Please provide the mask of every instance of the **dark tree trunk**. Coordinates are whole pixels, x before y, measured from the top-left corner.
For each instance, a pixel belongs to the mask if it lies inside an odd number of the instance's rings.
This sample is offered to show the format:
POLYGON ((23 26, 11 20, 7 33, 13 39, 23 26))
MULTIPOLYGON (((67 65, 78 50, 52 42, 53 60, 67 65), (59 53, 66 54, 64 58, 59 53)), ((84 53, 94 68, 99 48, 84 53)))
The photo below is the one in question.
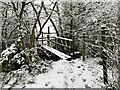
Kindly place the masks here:
POLYGON ((57 10, 59 23, 59 27, 60 31, 59 29, 61 35, 63 33, 62 26, 62 21, 61 20, 59 7, 59 6, 57 2, 57 10))
MULTIPOLYGON (((71 17, 70 26, 70 39, 72 39, 72 35, 73 25, 73 17, 71 13, 71 17)), ((70 6, 70 10, 72 13, 73 9, 72 0, 70 6)))
MULTIPOLYGON (((120 41, 118 41, 118 69, 119 73, 118 76, 119 74, 118 79, 118 89, 116 90, 120 90, 120 41)), ((120 0, 118 3, 118 27, 119 29, 117 33, 118 35, 119 40, 120 38, 120 0)))

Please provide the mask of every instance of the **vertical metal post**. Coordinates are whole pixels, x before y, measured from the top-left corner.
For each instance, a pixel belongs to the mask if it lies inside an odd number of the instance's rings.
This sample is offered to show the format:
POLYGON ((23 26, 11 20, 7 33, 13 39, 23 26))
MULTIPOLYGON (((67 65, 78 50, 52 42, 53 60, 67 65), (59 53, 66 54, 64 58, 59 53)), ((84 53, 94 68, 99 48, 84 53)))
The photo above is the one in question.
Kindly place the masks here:
POLYGON ((70 48, 68 48, 68 52, 70 56, 71 50, 70 51, 71 47, 70 45, 71 41, 65 41, 67 42, 67 46, 69 46, 70 48))
POLYGON ((85 60, 86 51, 85 40, 85 33, 83 33, 83 41, 82 54, 82 58, 84 62, 85 60))
POLYGON ((102 47, 102 51, 101 55, 102 53, 101 57, 103 61, 103 72, 104 84, 108 84, 108 79, 107 68, 107 64, 106 60, 107 60, 106 54, 103 48, 106 48, 105 41, 106 43, 106 38, 105 37, 106 33, 105 29, 102 29, 102 45, 103 49, 102 47))
MULTIPOLYGON (((55 49, 57 49, 57 47, 56 43, 55 43, 55 49)), ((56 41, 54 42, 57 42, 57 38, 55 36, 55 40, 56 41)))
POLYGON ((50 45, 50 27, 48 25, 48 30, 47 41, 47 45, 50 45))
POLYGON ((71 43, 71 48, 72 58, 74 58, 74 53, 75 43, 75 39, 73 35, 72 34, 72 39, 73 41, 71 43))
POLYGON ((41 34, 42 34, 42 45, 44 44, 43 41, 43 37, 44 39, 43 35, 43 31, 41 34))

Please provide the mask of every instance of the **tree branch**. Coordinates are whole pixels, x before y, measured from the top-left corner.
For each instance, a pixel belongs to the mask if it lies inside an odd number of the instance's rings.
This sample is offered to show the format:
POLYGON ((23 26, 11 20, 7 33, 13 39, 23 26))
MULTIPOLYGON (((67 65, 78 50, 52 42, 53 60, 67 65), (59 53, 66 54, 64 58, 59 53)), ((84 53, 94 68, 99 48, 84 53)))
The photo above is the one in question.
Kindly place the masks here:
POLYGON ((6 5, 11 7, 12 6, 4 2, 0 1, 0 3, 2 3, 6 5))
POLYGON ((18 17, 17 10, 17 9, 14 2, 11 2, 12 6, 16 16, 18 17))
POLYGON ((39 11, 38 13, 34 6, 32 2, 31 3, 31 4, 33 8, 33 10, 34 10, 37 17, 37 20, 41 31, 41 24, 39 18, 43 5, 43 1, 41 4, 41 6, 39 11))
MULTIPOLYGON (((55 26, 54 22, 51 18, 51 15, 49 18, 57 34, 58 37, 59 35, 59 33, 56 26, 55 26)), ((48 16, 48 14, 47 10, 45 6, 43 6, 43 8, 47 16, 48 16)), ((56 1, 54 5, 57 5, 57 3, 56 1)), ((54 7, 52 10, 53 13, 54 9, 54 7)))
POLYGON ((22 2, 22 6, 19 16, 20 20, 22 17, 23 13, 25 5, 26 5, 25 2, 22 2))
POLYGON ((37 40, 38 38, 41 34, 42 30, 43 29, 45 25, 48 21, 50 18, 50 20, 54 27, 57 33, 58 36, 58 32, 56 27, 52 19, 51 18, 52 12, 53 14, 54 9, 57 4, 57 2, 55 2, 55 3, 50 14, 49 13, 49 17, 48 14, 48 13, 44 5, 43 4, 43 8, 48 17, 45 22, 43 24, 39 33, 36 38, 37 40))

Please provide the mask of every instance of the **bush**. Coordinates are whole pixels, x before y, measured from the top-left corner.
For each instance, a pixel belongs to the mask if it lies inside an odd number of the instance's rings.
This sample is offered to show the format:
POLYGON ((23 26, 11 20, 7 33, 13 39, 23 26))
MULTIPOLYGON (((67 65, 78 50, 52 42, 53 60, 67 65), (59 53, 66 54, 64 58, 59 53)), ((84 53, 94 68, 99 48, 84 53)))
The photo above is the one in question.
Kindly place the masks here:
MULTIPOLYGON (((28 65, 29 67, 29 71, 31 71, 31 67, 32 65, 30 64, 36 63, 41 60, 42 62, 42 56, 41 58, 38 52, 38 48, 39 47, 28 48, 26 47, 25 49, 21 49, 22 47, 21 48, 21 44, 20 40, 16 42, 14 43, 16 44, 13 44, 8 48, 2 52, 1 57, 2 55, 2 59, 0 63, 2 66, 2 71, 5 72, 10 72, 10 71, 19 69, 22 65, 28 65)), ((40 50, 39 49, 39 53, 41 49, 41 53, 42 53, 42 49, 39 48, 40 50)), ((44 52, 42 55, 45 54, 44 52)), ((45 57, 44 60, 45 62, 45 57)))

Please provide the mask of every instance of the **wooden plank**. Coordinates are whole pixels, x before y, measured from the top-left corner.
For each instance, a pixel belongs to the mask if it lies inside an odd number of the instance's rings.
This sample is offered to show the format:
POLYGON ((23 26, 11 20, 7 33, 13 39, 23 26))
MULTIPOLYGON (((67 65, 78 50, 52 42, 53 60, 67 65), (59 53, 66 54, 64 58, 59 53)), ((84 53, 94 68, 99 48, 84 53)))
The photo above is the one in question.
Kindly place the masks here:
POLYGON ((46 45, 42 45, 42 47, 54 54, 58 56, 63 59, 68 59, 72 57, 70 56, 65 54, 53 48, 46 45))
POLYGON ((54 38, 61 39, 68 41, 72 41, 70 42, 74 41, 71 39, 60 37, 54 36, 56 37, 54 38))

